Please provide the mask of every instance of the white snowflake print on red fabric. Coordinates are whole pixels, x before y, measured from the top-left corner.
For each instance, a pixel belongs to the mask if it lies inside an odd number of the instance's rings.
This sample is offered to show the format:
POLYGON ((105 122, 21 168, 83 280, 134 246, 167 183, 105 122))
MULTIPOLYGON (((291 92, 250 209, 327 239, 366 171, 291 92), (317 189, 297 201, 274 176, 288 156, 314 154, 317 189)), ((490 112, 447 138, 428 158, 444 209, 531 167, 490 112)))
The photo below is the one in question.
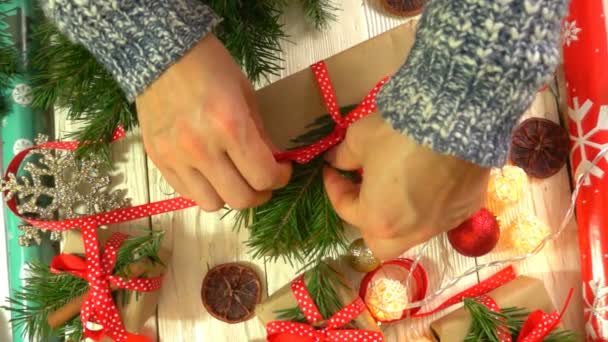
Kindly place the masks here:
POLYGON ((608 332, 608 307, 607 303, 608 295, 608 288, 605 282, 598 280, 590 280, 589 282, 583 285, 583 298, 585 307, 584 310, 586 314, 589 314, 585 326, 585 330, 589 337, 595 340, 600 336, 605 336, 605 332, 608 332))
POLYGON ((562 43, 567 46, 570 46, 572 42, 580 40, 578 38, 578 34, 583 30, 577 26, 576 20, 572 20, 574 21, 564 21, 561 34, 562 34, 562 43))
POLYGON ((588 99, 581 105, 579 101, 578 97, 573 97, 573 108, 569 108, 569 118, 575 123, 576 129, 576 133, 571 132, 570 138, 573 143, 571 154, 571 160, 576 153, 580 153, 580 162, 576 170, 576 177, 584 173, 589 170, 589 175, 586 176, 583 183, 586 187, 591 185, 591 175, 601 179, 606 172, 598 165, 593 165, 592 161, 596 154, 589 155, 589 148, 598 151, 608 146, 608 143, 601 144, 593 139, 599 131, 608 131, 608 105, 603 105, 599 107, 599 113, 597 118, 597 122, 593 128, 589 130, 583 127, 583 121, 587 119, 588 114, 592 111, 594 105, 592 101, 588 99))

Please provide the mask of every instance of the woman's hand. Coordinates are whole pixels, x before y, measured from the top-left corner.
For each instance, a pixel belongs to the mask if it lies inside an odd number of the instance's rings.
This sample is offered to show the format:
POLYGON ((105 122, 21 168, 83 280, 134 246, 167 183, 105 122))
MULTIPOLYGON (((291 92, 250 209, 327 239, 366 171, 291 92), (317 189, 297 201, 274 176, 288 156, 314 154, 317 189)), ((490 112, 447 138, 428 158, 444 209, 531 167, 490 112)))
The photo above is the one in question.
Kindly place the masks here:
POLYGON ((260 205, 271 197, 271 190, 284 186, 288 182, 291 172, 290 164, 276 162, 273 156, 274 148, 265 133, 258 115, 254 91, 251 85, 222 44, 212 34, 203 39, 175 64, 162 74, 137 100, 138 116, 147 153, 169 183, 180 194, 196 201, 199 206, 206 211, 215 211, 226 205, 239 209, 260 205))
POLYGON ((378 258, 385 259, 395 258, 410 248, 438 234, 454 228, 473 214, 482 204, 487 185, 489 170, 450 156, 440 155, 425 147, 419 145, 406 136, 396 131, 377 114, 373 114, 358 121, 348 129, 345 140, 327 154, 326 159, 334 168, 342 170, 364 169, 362 184, 355 184, 341 176, 333 168, 327 168, 324 173, 325 186, 331 201, 338 214, 347 222, 358 228, 369 247, 378 258))

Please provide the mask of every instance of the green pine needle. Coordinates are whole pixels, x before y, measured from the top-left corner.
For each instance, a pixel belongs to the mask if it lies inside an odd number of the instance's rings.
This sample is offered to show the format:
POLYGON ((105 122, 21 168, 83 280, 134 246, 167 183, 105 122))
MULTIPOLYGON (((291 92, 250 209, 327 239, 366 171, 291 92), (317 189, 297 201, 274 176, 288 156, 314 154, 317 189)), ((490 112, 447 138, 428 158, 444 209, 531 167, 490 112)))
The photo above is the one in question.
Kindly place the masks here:
POLYGON ((317 29, 322 29, 328 26, 330 22, 336 20, 335 12, 339 9, 332 0, 301 0, 301 1, 305 16, 310 23, 317 29))
MULTIPOLYGON (((14 293, 8 300, 9 306, 2 308, 12 313, 11 323, 21 330, 23 338, 32 341, 42 341, 54 336, 63 336, 69 341, 80 341, 83 336, 83 328, 79 316, 75 317, 58 329, 51 329, 47 322, 48 315, 87 291, 89 287, 85 280, 67 273, 57 274, 51 273, 49 267, 39 262, 28 263, 29 270, 28 275, 24 280, 24 285, 21 290, 14 293)), ((151 231, 142 237, 132 237, 125 240, 118 252, 114 269, 114 274, 121 275, 128 264, 135 262, 144 258, 148 258, 154 262, 160 262, 158 254, 163 233, 158 231, 151 231)), ((129 296, 122 296, 123 299, 129 296)))
POLYGON ((11 307, 2 307, 12 313, 11 322, 17 329, 21 329, 22 337, 27 340, 34 341, 42 341, 54 336, 62 336, 78 342, 82 337, 82 325, 79 317, 72 318, 65 326, 55 329, 51 329, 47 322, 48 315, 68 303, 72 299, 81 295, 88 290, 88 284, 85 280, 69 274, 51 274, 49 267, 39 262, 33 262, 28 265, 29 271, 21 290, 15 293, 7 300, 11 307))
MULTIPOLYGON (((522 308, 509 308, 501 309, 501 313, 496 313, 474 299, 466 298, 463 300, 465 309, 471 314, 472 322, 469 332, 464 341, 467 342, 498 342, 500 341, 496 333, 497 329, 501 328, 511 334, 513 341, 517 340, 518 336, 525 321, 529 314, 529 312, 522 308)), ((579 340, 576 333, 566 330, 556 329, 549 334, 544 340, 546 342, 575 342, 579 340)))
MULTIPOLYGON (((241 211, 237 213, 235 226, 237 229, 247 227, 251 236, 246 243, 255 258, 267 257, 272 261, 280 259, 293 265, 297 263, 305 265, 304 268, 317 264, 324 258, 337 256, 343 253, 347 245, 344 224, 333 208, 325 191, 322 176, 322 171, 324 164, 322 157, 318 157, 306 164, 294 164, 292 177, 288 185, 281 189, 274 191, 270 201, 256 208, 241 211)), ((331 132, 335 125, 329 115, 323 115, 310 124, 307 132, 292 140, 295 145, 301 147, 317 141, 331 132)), ((354 106, 347 106, 340 109, 342 114, 350 111, 354 106)))
MULTIPOLYGON (((325 263, 323 261, 305 273, 305 283, 308 291, 324 319, 329 319, 345 305, 349 303, 341 303, 336 290, 336 286, 344 286, 335 270, 325 263)), ((277 311, 278 319, 302 323, 306 323, 307 321, 299 306, 291 308, 277 311)))

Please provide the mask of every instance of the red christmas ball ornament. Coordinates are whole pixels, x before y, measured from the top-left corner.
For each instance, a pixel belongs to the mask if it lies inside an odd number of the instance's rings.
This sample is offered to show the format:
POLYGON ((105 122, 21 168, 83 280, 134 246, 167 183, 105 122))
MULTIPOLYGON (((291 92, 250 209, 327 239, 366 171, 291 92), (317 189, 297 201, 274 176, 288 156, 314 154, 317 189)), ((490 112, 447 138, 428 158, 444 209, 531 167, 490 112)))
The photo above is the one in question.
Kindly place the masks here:
POLYGON ((495 216, 488 210, 484 208, 477 212, 471 217, 457 227, 448 232, 448 238, 454 249, 464 256, 473 257, 478 257, 489 253, 496 245, 500 236, 500 231, 498 222, 495 216))

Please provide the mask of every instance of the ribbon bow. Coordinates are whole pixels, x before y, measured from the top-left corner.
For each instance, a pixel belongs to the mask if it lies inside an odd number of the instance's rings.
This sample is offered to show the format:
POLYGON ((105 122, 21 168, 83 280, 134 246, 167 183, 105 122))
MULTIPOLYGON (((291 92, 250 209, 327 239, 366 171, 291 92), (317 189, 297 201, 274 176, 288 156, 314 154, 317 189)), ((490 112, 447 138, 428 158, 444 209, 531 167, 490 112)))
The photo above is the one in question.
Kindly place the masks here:
POLYGON ((316 330, 314 326, 324 322, 323 318, 307 290, 302 275, 292 282, 291 288, 299 306, 310 324, 299 323, 283 321, 276 321, 270 322, 267 326, 267 338, 269 342, 345 342, 353 341, 368 342, 379 342, 383 341, 383 337, 382 333, 377 331, 357 330, 343 330, 339 329, 354 319, 367 309, 361 298, 357 298, 353 302, 336 313, 326 322, 325 327, 316 330))
POLYGON ((301 164, 305 164, 320 154, 326 151, 340 142, 344 139, 348 126, 365 116, 376 111, 375 97, 381 88, 387 81, 388 77, 383 78, 368 94, 359 105, 345 116, 341 115, 332 83, 325 63, 321 61, 310 66, 320 91, 326 108, 330 116, 336 124, 332 132, 322 139, 312 144, 305 147, 275 154, 275 159, 279 161, 290 160, 301 164))
MULTIPOLYGON (((533 312, 528 316, 521 329, 516 342, 542 342, 557 326, 560 322, 563 315, 573 295, 573 290, 571 289, 561 312, 546 313, 540 309, 533 312)), ((491 297, 483 295, 477 298, 476 300, 487 307, 493 312, 500 313, 500 309, 496 302, 491 297)), ((511 335, 505 329, 498 329, 497 334, 500 342, 512 342, 511 335)))
POLYGON ((83 323, 85 336, 97 340, 101 339, 106 334, 117 341, 146 341, 145 337, 126 332, 119 316, 118 310, 114 304, 111 294, 110 283, 118 288, 142 292, 150 292, 160 289, 162 277, 146 278, 139 278, 127 280, 112 274, 119 248, 128 236, 120 233, 114 233, 106 243, 100 262, 85 260, 77 256, 68 254, 62 254, 54 257, 50 265, 52 273, 68 273, 86 280, 90 286, 84 303, 81 310, 81 319, 83 323), (99 331, 93 331, 87 328, 87 322, 95 322, 104 328, 99 331))

